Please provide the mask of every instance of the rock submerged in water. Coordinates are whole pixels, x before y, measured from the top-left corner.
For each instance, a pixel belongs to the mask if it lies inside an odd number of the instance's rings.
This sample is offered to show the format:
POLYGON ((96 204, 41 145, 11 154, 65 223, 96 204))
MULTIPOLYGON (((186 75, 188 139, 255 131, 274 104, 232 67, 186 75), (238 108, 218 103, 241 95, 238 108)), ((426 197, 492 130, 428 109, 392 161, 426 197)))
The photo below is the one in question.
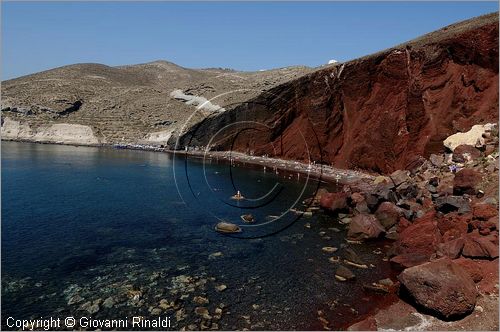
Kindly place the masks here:
POLYGON ((459 265, 448 259, 443 259, 431 262, 409 268, 403 271, 398 277, 408 294, 417 304, 432 312, 437 316, 449 319, 462 316, 471 313, 475 306, 478 293, 474 282, 466 270, 459 265))
POLYGON ((337 251, 339 249, 335 247, 331 247, 327 246, 328 247, 323 247, 322 250, 323 251, 326 253, 333 253, 337 251))
POLYGON ((240 227, 235 224, 230 223, 226 222, 219 222, 215 227, 216 231, 220 232, 221 233, 238 233, 242 231, 240 227))
POLYGON ((349 269, 341 265, 341 266, 338 267, 335 273, 335 278, 340 281, 345 281, 354 279, 355 277, 354 273, 349 269))
POLYGON ((320 202, 320 206, 324 209, 334 213, 345 210, 348 208, 347 201, 347 194, 342 192, 337 192, 333 193, 326 193, 321 196, 320 202))
POLYGON ((346 248, 344 252, 344 262, 347 264, 360 268, 366 268, 368 267, 361 259, 356 253, 355 251, 350 248, 346 248))
POLYGON ((254 223, 255 221, 255 219, 253 215, 251 214, 245 214, 241 216, 241 218, 244 222, 249 223, 254 223))

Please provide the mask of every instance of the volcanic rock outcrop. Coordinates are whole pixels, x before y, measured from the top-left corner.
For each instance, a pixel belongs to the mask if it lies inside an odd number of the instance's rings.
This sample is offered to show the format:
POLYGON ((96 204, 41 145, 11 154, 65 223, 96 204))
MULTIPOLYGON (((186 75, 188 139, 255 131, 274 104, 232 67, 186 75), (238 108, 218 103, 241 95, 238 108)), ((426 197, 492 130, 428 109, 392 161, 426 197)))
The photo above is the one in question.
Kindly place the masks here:
POLYGON ((498 12, 452 25, 402 45, 356 60, 322 69, 271 89, 233 109, 217 116, 209 117, 182 136, 176 146, 208 146, 215 150, 235 150, 248 153, 329 164, 343 168, 357 168, 386 173, 399 169, 408 169, 431 154, 444 152, 443 140, 454 133, 469 131, 473 125, 498 121, 498 12))

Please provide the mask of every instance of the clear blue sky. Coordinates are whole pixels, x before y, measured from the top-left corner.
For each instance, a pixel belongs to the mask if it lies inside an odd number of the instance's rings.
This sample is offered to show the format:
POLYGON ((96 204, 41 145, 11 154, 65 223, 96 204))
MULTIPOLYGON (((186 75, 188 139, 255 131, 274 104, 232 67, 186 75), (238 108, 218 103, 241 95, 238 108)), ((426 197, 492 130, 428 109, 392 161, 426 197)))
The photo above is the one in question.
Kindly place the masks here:
POLYGON ((367 3, 354 2, 284 3, 199 3, 139 2, 19 3, 2 1, 2 80, 73 63, 92 62, 114 65, 142 63, 160 59, 171 61, 183 66, 195 68, 212 67, 228 67, 241 70, 257 70, 301 64, 315 66, 326 63, 330 59, 345 61, 381 50, 458 21, 498 10, 498 2, 451 2, 429 3, 389 2, 367 3))

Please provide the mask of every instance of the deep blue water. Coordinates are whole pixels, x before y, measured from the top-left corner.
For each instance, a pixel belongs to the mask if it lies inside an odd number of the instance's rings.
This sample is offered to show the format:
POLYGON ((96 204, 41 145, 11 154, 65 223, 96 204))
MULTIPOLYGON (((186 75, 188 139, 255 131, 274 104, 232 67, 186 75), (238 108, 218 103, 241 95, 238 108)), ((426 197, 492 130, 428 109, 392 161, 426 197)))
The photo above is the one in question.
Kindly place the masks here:
POLYGON ((222 303, 225 311, 217 326, 221 329, 321 329, 317 311, 322 309, 333 327, 340 327, 373 308, 377 301, 361 291, 362 282, 373 282, 385 276, 388 265, 371 251, 383 244, 375 243, 356 247, 357 253, 377 267, 355 271, 358 278, 356 284, 341 284, 334 280, 335 266, 320 248, 345 245, 343 228, 330 217, 317 213, 311 218, 300 218, 288 209, 293 207, 303 209, 302 201, 315 193, 318 182, 282 172, 275 174, 260 167, 235 167, 223 162, 187 159, 163 153, 99 148, 2 142, 2 325, 8 316, 19 318, 76 315, 85 314, 85 302, 99 301, 100 307, 93 317, 112 318, 137 314, 152 316, 161 298, 176 303, 175 308, 164 309, 161 315, 173 316, 182 307, 187 316, 179 321, 173 320, 174 330, 193 324, 200 328, 192 299, 197 295, 209 298, 209 312, 222 303), (214 231, 214 225, 222 219, 239 224, 244 231, 234 237, 224 236, 214 231), (200 281, 189 289, 184 289, 175 281, 184 275, 200 281), (253 213, 257 225, 244 225, 239 216, 245 213, 253 213), (239 203, 229 198, 239 189, 248 199, 239 203), (115 305, 104 307, 101 302, 111 297, 115 305), (131 290, 141 291, 140 299, 132 299, 131 290), (221 283, 228 287, 222 293, 215 289, 221 283), (269 216, 283 216, 279 219, 269 222, 269 216), (342 303, 335 307, 331 301, 342 303), (221 256, 211 254, 221 252, 221 256))

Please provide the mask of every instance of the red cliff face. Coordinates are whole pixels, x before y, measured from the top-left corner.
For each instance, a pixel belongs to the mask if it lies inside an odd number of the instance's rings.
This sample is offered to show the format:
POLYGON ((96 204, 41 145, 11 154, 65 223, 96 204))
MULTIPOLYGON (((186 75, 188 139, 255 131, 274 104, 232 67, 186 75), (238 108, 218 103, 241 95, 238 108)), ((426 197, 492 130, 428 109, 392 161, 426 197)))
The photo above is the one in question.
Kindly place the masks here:
POLYGON ((473 124, 498 121, 498 15, 497 13, 453 25, 398 47, 340 65, 326 68, 277 87, 230 111, 204 121, 181 138, 181 144, 204 145, 212 138, 212 146, 219 150, 232 150, 304 161, 312 160, 344 168, 356 168, 385 173, 398 169, 411 167, 418 159, 443 150, 442 140, 455 132, 469 130, 473 124))

